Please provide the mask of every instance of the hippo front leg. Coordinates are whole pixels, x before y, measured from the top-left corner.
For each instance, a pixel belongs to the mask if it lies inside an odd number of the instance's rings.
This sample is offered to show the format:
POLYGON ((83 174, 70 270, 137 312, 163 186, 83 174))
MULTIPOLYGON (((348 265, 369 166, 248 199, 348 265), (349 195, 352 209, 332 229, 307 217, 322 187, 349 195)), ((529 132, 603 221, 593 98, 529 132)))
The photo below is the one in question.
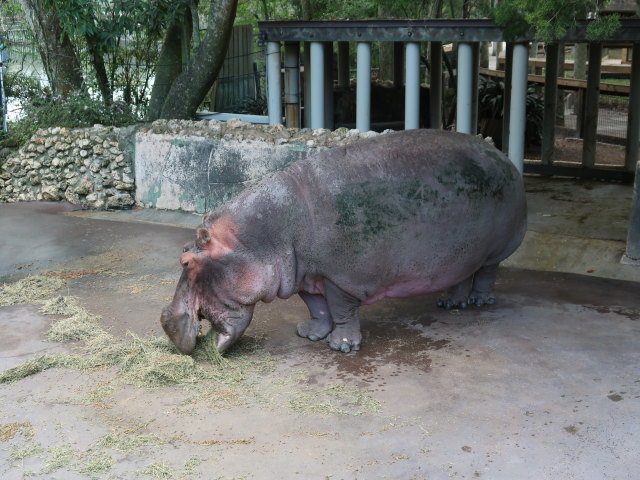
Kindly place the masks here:
POLYGON ((469 296, 469 303, 478 306, 486 304, 490 305, 495 303, 495 299, 493 295, 493 289, 497 276, 498 264, 484 266, 477 271, 474 276, 472 290, 469 296))
POLYGON ((334 326, 333 330, 328 336, 327 341, 332 350, 340 351, 347 353, 353 350, 360 350, 361 340, 362 339, 358 314, 359 308, 361 304, 360 300, 344 291, 330 281, 325 279, 324 283, 326 300, 333 318, 334 326))
POLYGON ((437 305, 448 310, 454 308, 466 308, 468 304, 470 294, 472 289, 473 275, 448 289, 445 295, 441 296, 438 300, 437 305))
POLYGON ((326 338, 333 328, 333 321, 330 309, 325 298, 321 295, 316 295, 300 292, 299 295, 306 305, 309 310, 311 317, 308 321, 297 324, 297 334, 301 337, 314 341, 326 338))

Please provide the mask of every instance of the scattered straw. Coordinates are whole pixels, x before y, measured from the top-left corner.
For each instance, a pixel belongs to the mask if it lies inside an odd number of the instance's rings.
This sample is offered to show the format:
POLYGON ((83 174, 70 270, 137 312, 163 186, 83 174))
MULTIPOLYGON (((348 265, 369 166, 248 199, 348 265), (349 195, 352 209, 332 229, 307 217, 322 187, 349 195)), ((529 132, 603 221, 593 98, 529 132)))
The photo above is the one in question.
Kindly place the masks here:
POLYGON ((4 284, 0 285, 0 306, 6 306, 18 304, 31 303, 50 297, 65 284, 63 279, 45 276, 30 276, 11 284, 4 284))
POLYGON ((72 448, 62 445, 64 446, 57 446, 46 448, 45 465, 41 473, 50 474, 62 468, 67 468, 72 464, 76 454, 72 448))
POLYGON ((169 440, 164 440, 156 434, 135 434, 124 432, 118 432, 114 431, 104 436, 98 443, 99 446, 116 450, 128 452, 132 452, 139 447, 152 445, 155 446, 161 445, 169 443, 169 440))
POLYGON ((13 382, 52 368, 57 368, 62 367, 75 369, 80 368, 84 365, 83 359, 77 355, 62 353, 52 353, 37 356, 5 371, 0 373, 0 384, 13 382))
POLYGON ((200 445, 205 445, 207 446, 224 444, 229 445, 246 445, 255 443, 255 438, 253 437, 243 439, 213 439, 196 442, 200 445))
MULTIPOLYGON (((103 400, 113 389, 112 382, 120 382, 138 387, 153 388, 172 386, 182 387, 193 395, 180 404, 204 404, 217 408, 228 408, 251 403, 284 406, 302 413, 357 415, 380 412, 381 406, 363 390, 339 385, 324 387, 310 386, 306 375, 277 375, 275 361, 262 347, 262 337, 243 336, 223 358, 216 349, 216 334, 212 329, 197 342, 196 350, 192 356, 181 355, 165 336, 142 338, 130 332, 125 339, 114 336, 101 327, 99 318, 89 312, 73 297, 58 296, 50 297, 65 283, 59 278, 42 276, 28 278, 14 284, 0 287, 0 302, 29 301, 34 298, 50 298, 42 307, 41 312, 62 317, 53 322, 46 336, 51 341, 64 342, 80 340, 84 342, 77 353, 51 353, 37 356, 10 369, 0 373, 0 384, 15 381, 51 368, 61 367, 87 371, 110 369, 115 372, 115 377, 104 386, 90 393, 85 399, 109 407, 103 400)), ((115 434, 103 440, 111 443, 115 449, 126 450, 159 440, 148 436, 131 436, 119 438, 115 434)))
POLYGON ((44 314, 54 314, 65 315, 66 317, 53 323, 45 336, 49 341, 58 342, 63 342, 76 341, 88 338, 96 333, 102 331, 98 321, 99 317, 91 314, 88 311, 78 304, 77 300, 71 297, 56 297, 45 303, 41 310, 44 314))
POLYGON ((156 463, 152 463, 142 470, 136 473, 151 477, 156 479, 175 478, 175 472, 173 468, 169 465, 163 462, 158 462, 156 463))
POLYGON ((33 428, 29 422, 17 422, 13 423, 0 424, 0 442, 6 442, 14 438, 17 434, 21 434, 26 437, 29 438, 33 436, 33 428))
POLYGON ((90 450, 86 454, 82 455, 78 464, 75 469, 79 473, 86 474, 92 478, 96 478, 107 472, 112 468, 113 462, 113 458, 109 455, 101 451, 90 450))

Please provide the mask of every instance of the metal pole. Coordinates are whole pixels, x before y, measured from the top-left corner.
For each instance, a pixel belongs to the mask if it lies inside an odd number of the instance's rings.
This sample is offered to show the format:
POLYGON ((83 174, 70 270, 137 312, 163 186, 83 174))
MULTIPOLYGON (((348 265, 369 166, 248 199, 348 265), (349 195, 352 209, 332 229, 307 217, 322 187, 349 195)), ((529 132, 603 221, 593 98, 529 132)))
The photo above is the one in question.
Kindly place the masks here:
POLYGON ((640 266, 640 162, 636 162, 635 180, 628 233, 626 251, 622 259, 622 263, 640 266))
POLYGON ((584 107, 584 119, 582 161, 583 167, 592 168, 595 164, 597 127, 599 106, 599 88, 601 68, 602 48, 602 44, 598 42, 589 44, 589 59, 584 107))
POLYGON ((528 45, 524 43, 514 44, 513 51, 512 84, 512 89, 510 111, 509 134, 509 143, 508 156, 521 173, 523 172, 524 160, 524 149, 525 141, 524 137, 526 122, 526 103, 528 68, 528 45))
POLYGON ((370 131, 371 76, 371 43, 361 42, 357 44, 356 98, 356 129, 363 131, 370 131))
POLYGON ((442 42, 431 42, 430 47, 430 65, 431 65, 429 94, 430 99, 429 106, 429 128, 442 129, 442 42))
POLYGON ((281 69, 280 46, 280 42, 267 42, 267 80, 268 102, 268 116, 270 125, 282 124, 282 101, 281 94, 282 92, 280 71, 281 69))
POLYGON ((627 171, 634 171, 638 159, 638 155, 640 138, 640 42, 633 43, 632 58, 630 89, 626 147, 625 154, 625 167, 627 171))
POLYGON ((472 100, 473 96, 472 92, 473 78, 473 48, 470 43, 460 42, 458 46, 457 98, 457 107, 456 130, 459 132, 472 134, 472 100))
POLYGON ((543 128, 541 157, 543 165, 552 165, 555 145, 555 123, 557 104, 557 95, 558 63, 559 45, 556 43, 546 45, 545 79, 544 94, 544 105, 543 128))
POLYGON ((285 125, 290 128, 300 128, 300 103, 299 80, 299 43, 295 42, 285 43, 284 59, 285 81, 284 95, 285 111, 285 125))
POLYGON ((405 64, 406 68, 405 91, 405 130, 418 129, 420 125, 420 43, 408 42, 405 48, 405 64))
POLYGON ((311 102, 310 103, 311 110, 310 114, 311 118, 311 128, 316 129, 324 127, 325 114, 324 109, 325 94, 324 55, 324 45, 320 42, 311 42, 310 46, 311 66, 309 74, 311 102))

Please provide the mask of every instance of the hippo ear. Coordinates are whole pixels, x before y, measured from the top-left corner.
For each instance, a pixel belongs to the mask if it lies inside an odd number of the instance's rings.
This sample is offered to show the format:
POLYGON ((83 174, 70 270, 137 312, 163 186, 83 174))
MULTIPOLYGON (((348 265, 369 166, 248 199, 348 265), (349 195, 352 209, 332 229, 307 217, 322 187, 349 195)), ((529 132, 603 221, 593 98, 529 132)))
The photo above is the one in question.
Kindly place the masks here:
POLYGON ((223 237, 221 240, 213 236, 207 227, 201 227, 197 229, 197 237, 196 244, 199 250, 212 258, 219 258, 227 254, 233 250, 232 245, 236 242, 233 242, 234 237, 228 232, 218 232, 218 235, 223 237))
POLYGON ((211 240, 211 236, 207 228, 201 227, 197 229, 197 238, 196 243, 199 249, 202 250, 206 249, 208 244, 211 240))

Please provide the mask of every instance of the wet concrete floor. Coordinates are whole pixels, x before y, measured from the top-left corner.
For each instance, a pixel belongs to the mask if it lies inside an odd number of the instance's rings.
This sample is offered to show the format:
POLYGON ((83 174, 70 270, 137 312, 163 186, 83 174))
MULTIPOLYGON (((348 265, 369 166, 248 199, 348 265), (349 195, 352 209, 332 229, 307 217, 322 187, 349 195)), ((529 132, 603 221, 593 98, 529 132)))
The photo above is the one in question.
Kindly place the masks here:
MULTIPOLYGON (((117 384, 101 403, 85 400, 113 375, 108 371, 84 373, 67 369, 52 369, 0 387, 0 475, 3 479, 36 478, 372 479, 434 479, 457 478, 516 479, 636 479, 640 470, 640 272, 613 262, 624 249, 627 187, 602 184, 542 183, 530 181, 530 228, 525 245, 500 272, 496 305, 482 309, 444 311, 435 307, 435 296, 379 302, 362 310, 363 349, 347 355, 331 352, 322 342, 312 343, 294 336, 295 323, 306 315, 304 305, 296 298, 259 306, 247 336, 260 339, 275 368, 265 372, 261 401, 223 404, 191 399, 189 390, 172 386, 152 390, 117 384), (333 408, 298 409, 294 401, 273 401, 287 389, 290 376, 310 392, 338 386, 354 390, 378 407, 346 412, 333 408), (583 198, 619 198, 615 206, 599 208, 609 216, 610 228, 601 227, 604 220, 577 210, 583 198), (105 445, 104 438, 118 432, 140 432, 149 440, 123 450, 105 445), (103 468, 70 468, 74 455, 89 465, 107 463, 103 468)), ((12 282, 27 275, 47 272, 65 280, 62 294, 76 296, 118 338, 131 331, 144 336, 163 335, 158 322, 160 308, 170 299, 180 270, 177 260, 182 244, 193 238, 194 230, 174 225, 198 223, 192 216, 158 212, 95 214, 73 211, 62 203, 0 204, 0 283, 12 282)), ((4 370, 43 352, 72 351, 76 346, 49 342, 43 336, 53 318, 39 313, 39 305, 0 306, 0 368, 4 370)))

